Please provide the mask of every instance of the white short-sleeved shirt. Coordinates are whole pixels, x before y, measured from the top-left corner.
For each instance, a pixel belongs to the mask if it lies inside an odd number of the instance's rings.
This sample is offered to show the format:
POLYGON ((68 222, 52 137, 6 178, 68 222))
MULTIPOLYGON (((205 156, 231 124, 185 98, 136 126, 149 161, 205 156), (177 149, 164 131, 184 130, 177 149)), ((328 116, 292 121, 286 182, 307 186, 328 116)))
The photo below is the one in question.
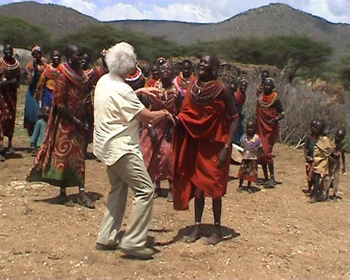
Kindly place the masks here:
POLYGON ((139 125, 139 121, 134 117, 145 108, 138 98, 134 90, 128 85, 118 76, 113 75, 109 73, 101 77, 97 84, 95 89, 94 110, 94 129, 93 152, 95 156, 107 165, 110 166, 117 162, 123 155, 131 153, 136 155, 143 159, 140 147, 140 143, 138 131, 139 125))

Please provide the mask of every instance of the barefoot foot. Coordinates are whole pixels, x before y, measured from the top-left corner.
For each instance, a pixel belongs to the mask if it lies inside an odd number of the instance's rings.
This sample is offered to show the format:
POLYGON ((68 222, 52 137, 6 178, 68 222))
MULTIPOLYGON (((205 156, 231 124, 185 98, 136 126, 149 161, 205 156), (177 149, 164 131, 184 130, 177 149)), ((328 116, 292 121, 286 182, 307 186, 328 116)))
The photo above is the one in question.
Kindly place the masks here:
POLYGON ((193 231, 190 235, 186 236, 184 236, 183 240, 188 243, 192 243, 199 239, 201 237, 200 232, 200 226, 198 225, 196 225, 193 231))
POLYGON ((74 205, 73 201, 65 194, 60 194, 57 198, 58 203, 62 205, 64 205, 68 207, 73 207, 74 205))
POLYGON ((207 240, 207 244, 210 245, 216 245, 218 243, 222 240, 222 235, 217 233, 213 233, 207 240))

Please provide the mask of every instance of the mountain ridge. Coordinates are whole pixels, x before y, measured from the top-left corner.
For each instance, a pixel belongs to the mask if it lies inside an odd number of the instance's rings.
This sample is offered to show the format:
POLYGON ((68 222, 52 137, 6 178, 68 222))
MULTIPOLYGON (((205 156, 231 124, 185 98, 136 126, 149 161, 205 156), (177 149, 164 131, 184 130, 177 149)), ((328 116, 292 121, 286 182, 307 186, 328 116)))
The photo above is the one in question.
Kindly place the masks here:
POLYGON ((9 16, 18 17, 31 23, 35 23, 46 28, 57 36, 75 32, 86 26, 94 24, 106 24, 118 29, 128 29, 144 33, 150 36, 159 36, 171 41, 184 45, 189 45, 203 41, 221 40, 233 37, 242 37, 246 38, 253 37, 260 38, 273 35, 306 35, 317 41, 323 41, 328 43, 334 48, 334 56, 338 58, 349 54, 350 36, 350 24, 340 23, 333 23, 321 18, 291 7, 285 4, 276 3, 248 10, 218 23, 197 23, 176 21, 156 20, 132 20, 100 21, 70 8, 53 4, 40 4, 32 1, 28 2, 14 3, 0 6, 0 16, 9 16))

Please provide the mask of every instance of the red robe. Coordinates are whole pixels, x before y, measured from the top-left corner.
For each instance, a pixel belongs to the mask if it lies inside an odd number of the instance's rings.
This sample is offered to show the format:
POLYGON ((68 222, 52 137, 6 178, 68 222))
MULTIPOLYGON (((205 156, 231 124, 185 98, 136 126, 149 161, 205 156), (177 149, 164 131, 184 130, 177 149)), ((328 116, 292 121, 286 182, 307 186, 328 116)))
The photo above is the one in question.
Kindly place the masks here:
MULTIPOLYGON (((16 115, 17 97, 17 88, 18 88, 16 84, 8 84, 0 87, 0 93, 3 97, 2 104, 0 101, 0 125, 2 128, 3 136, 12 137, 14 132, 15 126, 16 115)), ((11 80, 15 78, 18 80, 20 80, 21 71, 19 62, 13 58, 9 61, 6 61, 5 58, 0 58, 0 79, 6 78, 7 80, 11 80)))
POLYGON ((178 116, 180 123, 175 127, 174 134, 174 144, 173 148, 174 154, 174 175, 173 188, 174 210, 187 210, 189 207, 189 202, 192 197, 196 195, 195 187, 199 190, 203 191, 205 196, 216 199, 222 197, 226 192, 229 175, 229 169, 230 159, 228 158, 225 166, 220 169, 217 168, 218 153, 222 150, 229 137, 229 131, 231 120, 228 116, 226 107, 224 102, 216 97, 209 105, 199 105, 192 99, 190 94, 187 94, 183 100, 182 109, 178 116))
POLYGON ((260 95, 257 102, 257 115, 258 129, 258 133, 261 138, 262 142, 262 150, 263 152, 259 162, 266 163, 273 163, 272 152, 274 144, 277 142, 279 134, 279 126, 277 120, 274 124, 270 124, 269 121, 277 117, 279 113, 275 103, 278 99, 277 93, 273 92, 268 96, 261 94, 260 95))
MULTIPOLYGON (((157 143, 152 143, 146 122, 143 126, 142 133, 140 141, 141 145, 141 149, 146 167, 153 182, 159 182, 163 180, 173 180, 173 162, 172 137, 169 136, 168 133, 172 134, 170 130, 174 128, 172 124, 169 120, 165 119, 152 126, 154 127, 158 140, 157 143)), ((156 110, 166 109, 173 115, 177 115, 177 109, 175 104, 178 93, 174 85, 167 91, 168 97, 171 101, 167 103, 163 103, 164 97, 161 99, 149 96, 151 103, 151 110, 158 111, 156 110)), ((155 87, 159 87, 160 80, 154 84, 155 87)))

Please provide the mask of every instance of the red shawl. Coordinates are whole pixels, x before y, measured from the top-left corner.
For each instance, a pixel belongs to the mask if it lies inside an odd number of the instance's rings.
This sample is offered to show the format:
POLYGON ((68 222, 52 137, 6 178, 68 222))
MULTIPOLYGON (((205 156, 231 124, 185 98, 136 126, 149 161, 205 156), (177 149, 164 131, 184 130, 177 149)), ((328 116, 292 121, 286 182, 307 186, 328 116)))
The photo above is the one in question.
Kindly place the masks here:
POLYGON ((236 103, 236 105, 241 106, 243 106, 246 100, 246 95, 242 93, 240 89, 238 89, 235 93, 234 95, 236 103))
POLYGON ((278 100, 278 96, 276 92, 271 93, 273 94, 268 95, 260 94, 257 103, 257 111, 258 131, 260 138, 261 136, 263 154, 260 160, 266 163, 273 163, 272 155, 271 157, 273 146, 277 142, 279 134, 279 126, 277 121, 273 125, 268 122, 278 116, 278 111, 276 105, 276 101, 278 100))
POLYGON ((173 151, 174 153, 174 179, 173 184, 174 206, 175 210, 188 210, 190 199, 197 193, 193 191, 193 186, 204 192, 205 196, 213 198, 220 198, 226 193, 229 171, 229 157, 225 166, 218 170, 217 163, 218 154, 223 148, 229 136, 229 129, 231 121, 227 113, 226 107, 223 101, 217 98, 207 105, 199 105, 188 94, 184 98, 182 110, 178 116, 180 123, 175 127, 173 151))
POLYGON ((49 63, 43 72, 43 74, 47 79, 56 80, 57 76, 58 76, 59 72, 58 68, 54 68, 51 63, 50 65, 49 63))

